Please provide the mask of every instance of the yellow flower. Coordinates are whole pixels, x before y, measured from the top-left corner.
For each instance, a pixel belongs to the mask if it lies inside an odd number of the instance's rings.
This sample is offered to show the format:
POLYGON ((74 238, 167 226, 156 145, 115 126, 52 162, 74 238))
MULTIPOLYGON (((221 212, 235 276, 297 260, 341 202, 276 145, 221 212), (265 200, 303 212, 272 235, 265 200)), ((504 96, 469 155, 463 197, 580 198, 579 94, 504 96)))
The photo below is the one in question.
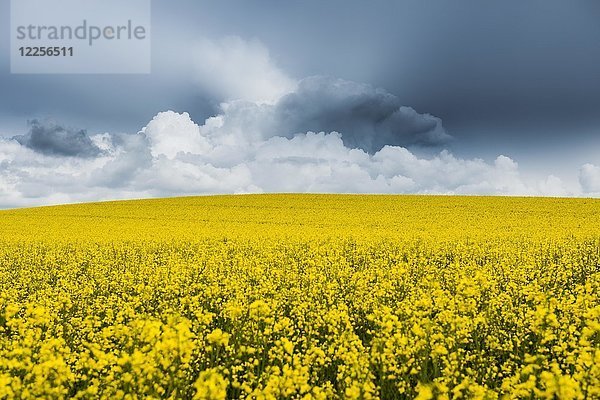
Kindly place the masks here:
POLYGON ((207 335, 207 340, 211 343, 218 345, 227 346, 231 335, 222 331, 221 329, 217 328, 207 335))
POLYGON ((209 369, 201 372, 194 385, 196 392, 193 399, 204 400, 224 400, 227 395, 227 391, 228 381, 215 369, 209 369))

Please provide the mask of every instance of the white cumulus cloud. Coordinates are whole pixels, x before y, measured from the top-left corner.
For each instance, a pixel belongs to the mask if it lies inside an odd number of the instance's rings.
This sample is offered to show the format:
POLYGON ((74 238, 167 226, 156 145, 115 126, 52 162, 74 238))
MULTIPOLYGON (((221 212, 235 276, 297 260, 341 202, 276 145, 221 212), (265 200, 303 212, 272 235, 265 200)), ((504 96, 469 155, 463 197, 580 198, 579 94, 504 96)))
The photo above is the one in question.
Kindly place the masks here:
POLYGON ((248 41, 236 36, 230 36, 224 38, 213 40, 206 38, 199 40, 193 48, 194 54, 195 77, 198 84, 217 98, 224 100, 235 100, 239 99, 262 103, 274 102, 283 95, 293 90, 296 84, 294 80, 286 75, 272 60, 268 49, 259 40, 252 40, 248 41))
POLYGON ((600 194, 600 167, 588 163, 583 165, 580 169, 579 174, 579 182, 582 189, 584 193, 591 194, 600 194))
POLYGON ((277 136, 257 137, 241 142, 221 140, 223 125, 240 125, 239 121, 228 121, 237 114, 223 114, 198 125, 187 114, 169 111, 157 114, 138 134, 98 134, 89 136, 89 141, 100 149, 97 157, 49 154, 29 148, 14 139, 0 139, 0 206, 7 207, 108 199, 216 193, 281 192, 398 193, 566 195, 559 179, 551 176, 545 180, 531 185, 525 182, 515 161, 505 156, 499 156, 492 162, 476 159, 462 159, 445 150, 432 157, 420 157, 406 148, 398 146, 385 146, 374 154, 344 145, 341 133, 307 132, 288 137, 277 136))
POLYGON ((173 159, 180 152, 189 152, 199 154, 206 153, 209 149, 209 145, 207 139, 201 135, 199 126, 192 121, 188 113, 179 114, 171 111, 162 112, 155 116, 142 131, 148 139, 150 143, 152 155, 156 157, 161 154, 173 159))

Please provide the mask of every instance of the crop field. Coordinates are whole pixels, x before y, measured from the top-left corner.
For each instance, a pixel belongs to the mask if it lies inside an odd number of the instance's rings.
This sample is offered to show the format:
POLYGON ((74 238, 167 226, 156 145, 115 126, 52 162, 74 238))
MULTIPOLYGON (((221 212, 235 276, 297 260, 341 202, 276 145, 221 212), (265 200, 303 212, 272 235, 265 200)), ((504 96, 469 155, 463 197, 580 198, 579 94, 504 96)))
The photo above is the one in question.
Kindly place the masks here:
POLYGON ((204 399, 589 399, 600 398, 600 201, 587 199, 348 195, 236 195, 111 202, 0 211, 0 399, 54 398, 107 399, 163 398, 204 399))

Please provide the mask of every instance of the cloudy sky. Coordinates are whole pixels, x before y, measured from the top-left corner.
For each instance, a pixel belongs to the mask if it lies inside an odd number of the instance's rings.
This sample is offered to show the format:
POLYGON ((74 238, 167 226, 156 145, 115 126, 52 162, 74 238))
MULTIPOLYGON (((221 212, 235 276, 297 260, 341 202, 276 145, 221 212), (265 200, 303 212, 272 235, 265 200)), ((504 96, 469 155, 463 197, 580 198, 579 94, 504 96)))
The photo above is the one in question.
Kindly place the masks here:
MULTIPOLYGON (((599 196, 600 188, 600 2, 595 0, 415 1, 394 0, 358 1, 228 1, 156 0, 152 2, 152 73, 136 75, 22 75, 10 73, 8 29, 0 35, 0 148, 0 204, 1 208, 81 201, 213 193, 294 192, 443 193, 569 196, 599 196)), ((0 0, 0 25, 9 26, 9 0, 0 0)))

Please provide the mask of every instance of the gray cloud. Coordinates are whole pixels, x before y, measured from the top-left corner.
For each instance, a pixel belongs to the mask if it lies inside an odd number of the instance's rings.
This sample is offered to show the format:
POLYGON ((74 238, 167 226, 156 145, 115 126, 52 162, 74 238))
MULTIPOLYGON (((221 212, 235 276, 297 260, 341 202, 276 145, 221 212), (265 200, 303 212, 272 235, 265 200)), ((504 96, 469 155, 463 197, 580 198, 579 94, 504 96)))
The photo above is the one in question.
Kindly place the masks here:
POLYGON ((324 76, 311 76, 298 81, 286 75, 271 58, 268 49, 260 42, 233 36, 215 40, 201 39, 197 46, 196 79, 201 89, 214 93, 214 97, 224 99, 223 115, 230 121, 237 121, 241 124, 225 126, 220 133, 227 135, 243 133, 237 136, 250 136, 256 138, 266 138, 280 136, 290 138, 297 134, 308 132, 340 132, 345 145, 351 148, 361 148, 372 155, 386 145, 434 147, 446 144, 451 137, 447 134, 440 119, 428 114, 420 114, 410 107, 405 107, 398 97, 386 91, 367 84, 324 76))
POLYGON ((215 135, 222 137, 236 137, 237 141, 254 140, 260 138, 265 139, 278 136, 290 138, 297 134, 308 132, 340 132, 344 145, 350 148, 358 148, 372 154, 380 150, 386 145, 409 147, 421 146, 434 147, 446 144, 452 138, 445 131, 439 118, 426 114, 420 114, 411 108, 402 106, 398 98, 382 89, 377 89, 369 85, 333 78, 316 76, 302 79, 295 90, 283 96, 273 104, 261 104, 245 101, 233 101, 225 104, 221 118, 223 123, 215 135))
POLYGON ((338 79, 323 77, 311 77, 300 81, 297 90, 281 98, 276 105, 277 130, 284 136, 289 137, 294 134, 310 131, 341 132, 344 145, 353 148, 360 148, 370 153, 374 153, 386 145, 405 146, 438 146, 447 143, 450 137, 445 131, 439 118, 426 114, 420 114, 411 108, 402 106, 398 98, 382 89, 377 89, 369 85, 338 79))
POLYGON ((29 130, 27 134, 13 137, 20 144, 40 153, 47 155, 66 156, 89 157, 94 157, 99 155, 101 151, 99 147, 95 145, 88 135, 86 130, 80 130, 69 128, 48 120, 42 121, 36 119, 29 121, 29 130))
POLYGON ((109 188, 120 188, 127 187, 139 171, 151 167, 152 163, 152 157, 148 140, 143 134, 134 135, 128 134, 123 134, 119 135, 106 135, 102 138, 107 150, 108 160, 101 166, 91 172, 90 179, 97 185, 109 188))
POLYGON ((600 167, 592 164, 587 163, 582 166, 579 171, 579 182, 582 189, 584 193, 591 194, 600 194, 600 167))

